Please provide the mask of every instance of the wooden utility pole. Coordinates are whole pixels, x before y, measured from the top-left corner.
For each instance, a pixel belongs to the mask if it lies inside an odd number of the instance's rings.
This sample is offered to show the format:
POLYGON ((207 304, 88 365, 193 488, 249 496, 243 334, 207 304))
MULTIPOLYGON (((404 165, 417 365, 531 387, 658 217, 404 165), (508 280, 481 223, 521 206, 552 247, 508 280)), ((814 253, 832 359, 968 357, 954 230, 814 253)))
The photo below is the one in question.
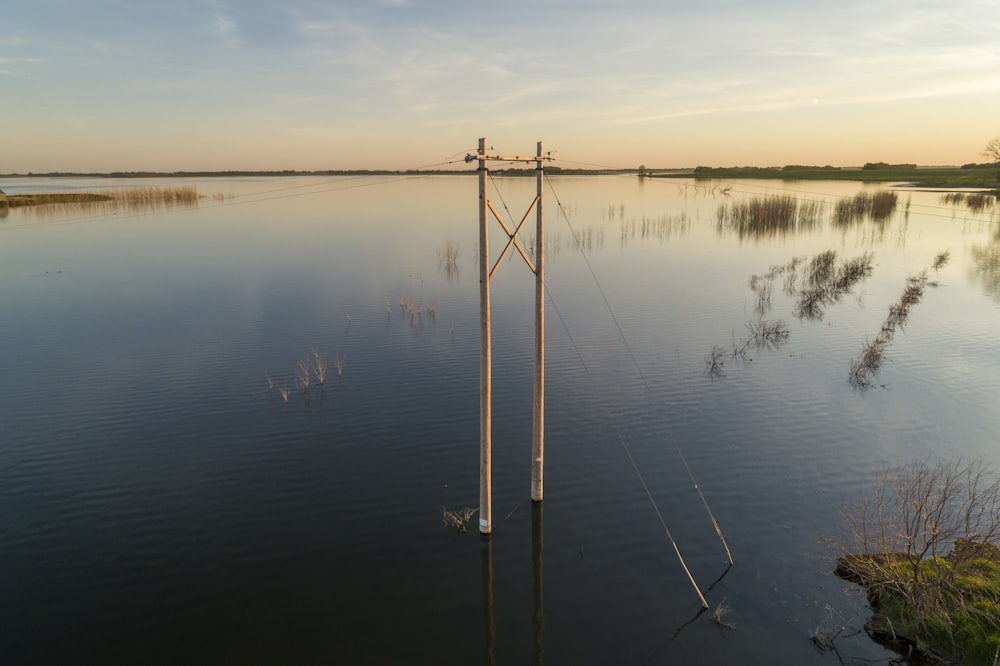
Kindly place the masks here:
POLYGON ((486 138, 479 138, 478 161, 480 236, 479 250, 480 266, 480 321, 481 327, 480 380, 480 500, 479 525, 481 534, 488 534, 492 532, 491 509, 492 488, 491 459, 491 346, 489 250, 488 199, 486 138))
POLYGON ((544 252, 542 144, 539 140, 537 144, 536 161, 536 220, 535 311, 535 346, 533 396, 533 426, 531 480, 531 499, 539 503, 543 498, 544 430, 544 252))
POLYGON ((531 491, 532 500, 541 502, 543 495, 544 432, 544 239, 542 198, 543 190, 543 162, 552 159, 542 154, 542 142, 537 142, 536 157, 488 155, 486 139, 480 137, 477 155, 466 155, 466 162, 478 161, 480 243, 479 250, 481 348, 480 359, 480 494, 479 528, 482 534, 492 533, 491 422, 491 330, 490 279, 512 248, 516 249, 536 277, 534 380, 531 491), (536 162, 536 197, 518 225, 512 230, 488 199, 488 161, 521 162, 536 162), (498 259, 491 267, 488 241, 490 212, 496 218, 509 239, 498 259), (536 234, 535 263, 531 260, 517 237, 533 207, 536 207, 536 234))

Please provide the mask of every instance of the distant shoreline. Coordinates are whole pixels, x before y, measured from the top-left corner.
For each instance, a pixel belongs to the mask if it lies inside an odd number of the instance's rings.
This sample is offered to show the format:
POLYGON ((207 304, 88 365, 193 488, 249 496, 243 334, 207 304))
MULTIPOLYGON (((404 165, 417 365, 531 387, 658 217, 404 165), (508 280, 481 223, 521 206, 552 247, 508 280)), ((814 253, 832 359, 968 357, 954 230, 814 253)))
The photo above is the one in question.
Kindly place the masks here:
MULTIPOLYGON (((969 188, 988 189, 1000 192, 1000 165, 979 164, 959 166, 884 165, 874 167, 820 167, 791 165, 782 167, 708 167, 660 169, 641 167, 630 169, 569 169, 550 165, 544 169, 549 175, 630 175, 653 179, 688 178, 703 180, 736 179, 803 180, 844 180, 864 182, 893 182, 912 187, 943 188, 969 188)), ((284 170, 246 170, 158 172, 150 171, 122 172, 76 172, 18 173, 0 174, 0 180, 18 178, 74 178, 119 179, 268 177, 326 177, 475 175, 474 168, 460 169, 393 170, 371 169, 320 170, 316 171, 284 170)), ((534 176, 534 167, 490 169, 493 174, 509 176, 534 176)))

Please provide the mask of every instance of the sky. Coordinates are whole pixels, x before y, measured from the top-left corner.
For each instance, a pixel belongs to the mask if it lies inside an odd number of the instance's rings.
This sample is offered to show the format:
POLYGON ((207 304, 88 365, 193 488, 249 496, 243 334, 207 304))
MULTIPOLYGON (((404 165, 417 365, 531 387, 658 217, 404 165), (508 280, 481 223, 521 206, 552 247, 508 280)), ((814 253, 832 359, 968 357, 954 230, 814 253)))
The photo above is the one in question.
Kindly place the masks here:
POLYGON ((533 154, 538 140, 562 167, 669 167, 808 164, 847 166, 873 161, 933 165, 978 162, 987 140, 1000 134, 1000 4, 995 0, 966 0, 960 3, 916 0, 642 0, 638 1, 312 0, 35 0, 7 3, 0 13, 0 173, 214 170, 412 169, 448 164, 475 150, 480 136, 501 154, 533 154))

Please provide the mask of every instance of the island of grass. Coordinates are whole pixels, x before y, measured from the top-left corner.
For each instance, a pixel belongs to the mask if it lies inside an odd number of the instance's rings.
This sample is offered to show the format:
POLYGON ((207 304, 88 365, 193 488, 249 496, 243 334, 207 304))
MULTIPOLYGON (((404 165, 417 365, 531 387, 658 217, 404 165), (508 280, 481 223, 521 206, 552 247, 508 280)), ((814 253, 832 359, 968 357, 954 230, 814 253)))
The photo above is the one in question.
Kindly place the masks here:
POLYGON ((836 575, 865 587, 873 613, 864 627, 872 638, 906 657, 911 663, 944 663, 995 664, 1000 656, 1000 527, 1000 478, 985 461, 938 460, 924 459, 885 469, 877 476, 872 491, 862 494, 857 503, 841 507, 845 540, 837 545, 843 555, 837 558, 836 575))
POLYGON ((18 208, 47 207, 64 209, 97 204, 102 204, 125 209, 137 209, 156 206, 189 205, 196 205, 202 197, 195 186, 182 187, 133 187, 110 190, 67 192, 51 192, 35 194, 4 194, 0 189, 0 209, 6 213, 9 209, 18 208))
POLYGON ((8 195, 0 198, 0 205, 12 208, 52 204, 73 204, 102 202, 114 200, 111 195, 102 193, 86 192, 76 193, 52 193, 8 195))

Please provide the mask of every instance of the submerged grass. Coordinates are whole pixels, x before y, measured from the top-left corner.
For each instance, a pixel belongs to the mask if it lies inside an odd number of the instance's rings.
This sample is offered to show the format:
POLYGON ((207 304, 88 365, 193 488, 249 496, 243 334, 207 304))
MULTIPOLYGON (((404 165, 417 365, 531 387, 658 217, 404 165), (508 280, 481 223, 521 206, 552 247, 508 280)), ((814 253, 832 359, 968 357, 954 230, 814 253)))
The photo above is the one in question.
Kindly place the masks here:
MULTIPOLYGON (((890 305, 888 314, 876 336, 866 340, 858 357, 851 364, 849 372, 849 381, 853 386, 863 389, 874 387, 874 378, 881 366, 886 351, 892 342, 897 330, 905 326, 911 310, 922 298, 926 287, 937 283, 929 283, 926 269, 915 276, 909 277, 897 302, 890 305)), ((950 257, 950 251, 943 251, 935 257, 932 268, 938 270, 946 264, 950 257)))

